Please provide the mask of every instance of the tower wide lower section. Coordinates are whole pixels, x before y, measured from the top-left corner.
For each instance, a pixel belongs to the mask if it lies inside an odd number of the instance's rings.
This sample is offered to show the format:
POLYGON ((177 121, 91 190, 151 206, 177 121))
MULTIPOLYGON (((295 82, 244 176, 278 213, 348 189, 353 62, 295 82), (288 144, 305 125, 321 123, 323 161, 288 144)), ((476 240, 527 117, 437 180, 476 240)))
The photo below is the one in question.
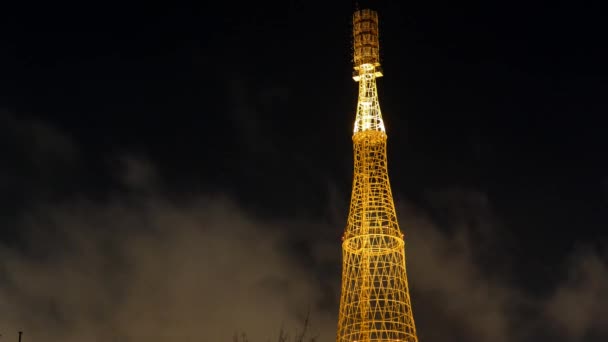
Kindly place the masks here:
POLYGON ((341 296, 337 338, 338 342, 353 342, 392 341, 417 342, 406 273, 404 239, 398 225, 388 175, 386 157, 386 134, 382 131, 360 131, 353 136, 355 161, 353 187, 348 222, 343 239, 343 264, 341 296))

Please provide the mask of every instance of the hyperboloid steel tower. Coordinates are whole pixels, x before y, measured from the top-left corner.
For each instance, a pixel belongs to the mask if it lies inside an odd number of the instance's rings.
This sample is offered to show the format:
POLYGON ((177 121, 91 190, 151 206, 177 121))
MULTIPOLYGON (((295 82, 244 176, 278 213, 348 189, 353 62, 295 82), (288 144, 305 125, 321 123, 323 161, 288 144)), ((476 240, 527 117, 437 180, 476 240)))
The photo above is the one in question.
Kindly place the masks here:
POLYGON ((354 155, 354 176, 352 194, 347 226, 343 236, 343 262, 342 283, 337 336, 337 342, 350 342, 395 341, 418 342, 413 316, 406 273, 404 237, 398 226, 387 169, 386 143, 387 138, 377 95, 376 79, 382 76, 379 59, 378 16, 375 11, 364 9, 355 12, 353 18, 354 64, 354 80, 359 83, 358 103, 353 135, 354 155))

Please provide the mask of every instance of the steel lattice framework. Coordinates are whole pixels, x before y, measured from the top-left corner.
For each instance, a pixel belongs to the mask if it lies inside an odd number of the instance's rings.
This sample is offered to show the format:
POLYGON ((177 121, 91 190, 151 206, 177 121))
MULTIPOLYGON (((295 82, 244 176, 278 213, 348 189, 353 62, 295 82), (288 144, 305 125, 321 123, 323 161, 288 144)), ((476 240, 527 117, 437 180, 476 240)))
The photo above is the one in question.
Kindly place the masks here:
POLYGON ((376 78, 382 76, 379 60, 378 17, 375 11, 364 9, 354 13, 353 22, 355 71, 353 77, 359 84, 359 94, 353 138, 354 154, 354 177, 351 201, 347 226, 343 238, 343 266, 341 296, 338 325, 337 342, 401 341, 418 342, 413 316, 406 273, 404 238, 398 225, 387 169, 386 142, 387 138, 378 100, 376 78))

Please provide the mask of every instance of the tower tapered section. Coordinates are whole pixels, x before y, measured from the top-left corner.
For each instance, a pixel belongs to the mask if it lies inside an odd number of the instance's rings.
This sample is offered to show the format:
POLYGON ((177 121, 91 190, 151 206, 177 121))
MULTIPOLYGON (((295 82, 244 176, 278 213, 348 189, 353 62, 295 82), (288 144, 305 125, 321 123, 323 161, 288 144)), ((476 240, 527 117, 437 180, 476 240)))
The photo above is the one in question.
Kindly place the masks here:
POLYGON ((387 167, 386 146, 387 138, 378 100, 376 79, 382 75, 379 62, 378 17, 375 11, 365 9, 355 12, 353 18, 354 52, 354 80, 359 83, 359 94, 353 138, 354 156, 354 174, 352 194, 347 226, 343 238, 343 268, 337 339, 338 342, 350 342, 395 341, 418 342, 413 316, 406 273, 404 237, 399 228, 390 186, 387 167))

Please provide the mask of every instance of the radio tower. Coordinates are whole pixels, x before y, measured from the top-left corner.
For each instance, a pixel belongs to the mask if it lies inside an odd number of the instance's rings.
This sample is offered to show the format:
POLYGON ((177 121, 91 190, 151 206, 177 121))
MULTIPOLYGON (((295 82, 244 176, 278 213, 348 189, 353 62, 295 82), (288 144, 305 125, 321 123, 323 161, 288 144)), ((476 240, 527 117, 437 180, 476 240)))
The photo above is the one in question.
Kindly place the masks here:
POLYGON ((337 338, 337 342, 356 342, 389 341, 418 342, 417 338, 407 281, 404 246, 404 237, 398 225, 387 170, 386 142, 387 138, 377 95, 376 79, 382 76, 379 59, 378 20, 377 12, 367 9, 355 11, 353 18, 354 70, 353 79, 359 83, 358 103, 353 137, 354 153, 354 176, 352 194, 347 226, 343 236, 343 262, 342 283, 337 338))

